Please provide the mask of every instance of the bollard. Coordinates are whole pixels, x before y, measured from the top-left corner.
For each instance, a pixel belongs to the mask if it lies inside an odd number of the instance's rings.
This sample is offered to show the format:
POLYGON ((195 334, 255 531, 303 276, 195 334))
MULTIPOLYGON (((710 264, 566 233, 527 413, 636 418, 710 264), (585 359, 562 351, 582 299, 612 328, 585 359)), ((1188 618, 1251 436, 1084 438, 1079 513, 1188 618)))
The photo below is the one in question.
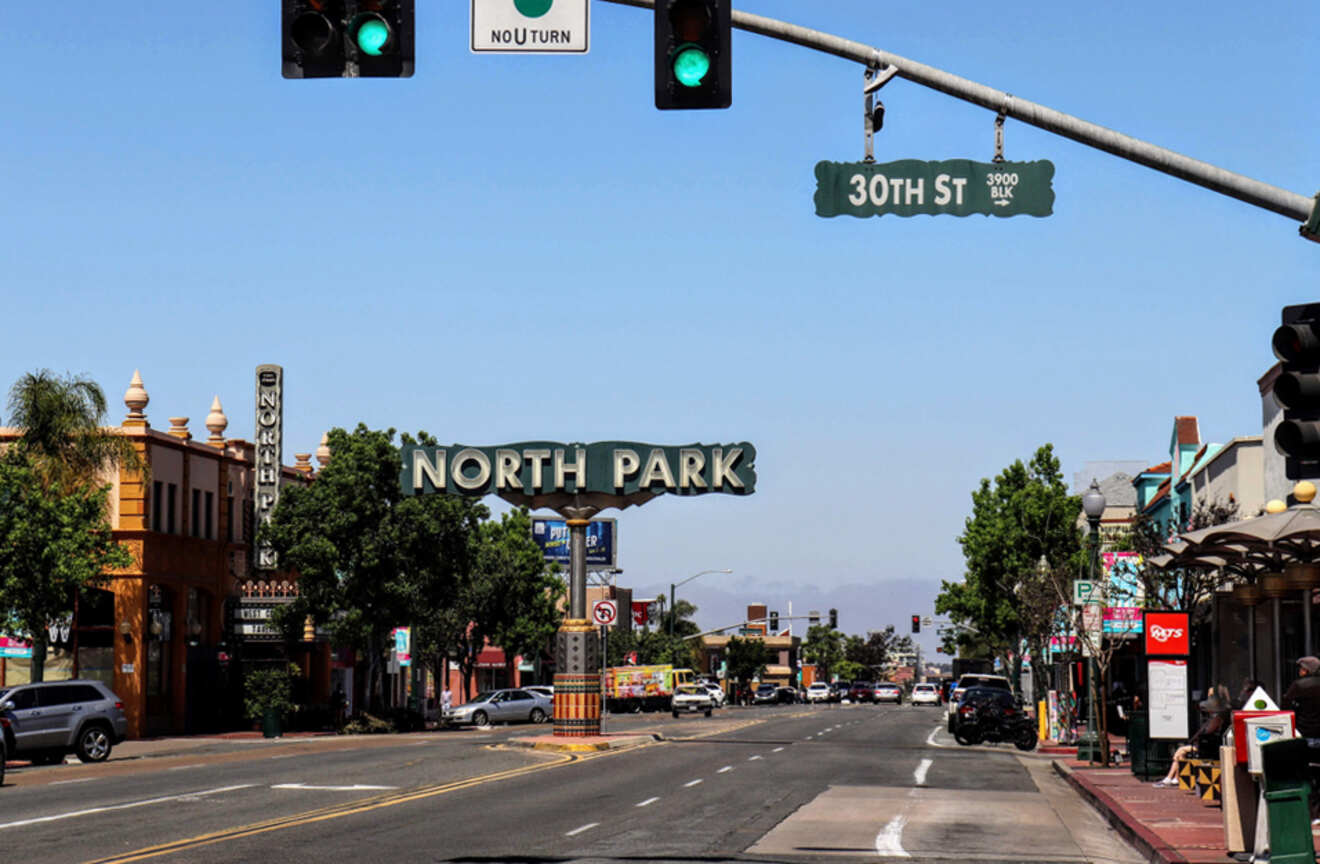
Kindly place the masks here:
POLYGON ((1315 864, 1315 854, 1309 807, 1310 785, 1308 774, 1309 750, 1306 739, 1290 737, 1261 745, 1263 797, 1267 808, 1271 864, 1315 864))

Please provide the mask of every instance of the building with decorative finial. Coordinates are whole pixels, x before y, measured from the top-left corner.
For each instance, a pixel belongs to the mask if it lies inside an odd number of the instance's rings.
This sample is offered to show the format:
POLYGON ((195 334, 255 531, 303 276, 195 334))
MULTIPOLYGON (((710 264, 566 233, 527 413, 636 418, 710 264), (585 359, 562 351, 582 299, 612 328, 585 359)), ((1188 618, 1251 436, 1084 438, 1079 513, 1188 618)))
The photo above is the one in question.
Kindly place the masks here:
MULTIPOLYGON (((296 596, 296 576, 275 571, 257 573, 252 566, 254 524, 255 448, 252 442, 223 436, 230 423, 217 395, 204 422, 209 435, 204 441, 193 439, 186 416, 171 417, 167 431, 152 429, 145 410, 151 399, 137 369, 123 398, 129 413, 114 431, 130 440, 148 471, 119 470, 107 479, 111 487, 108 517, 116 540, 129 550, 133 564, 79 595, 68 628, 55 628, 45 669, 46 679, 93 678, 108 684, 123 701, 130 737, 208 731, 245 725, 237 666, 246 663, 294 659, 305 670, 308 700, 329 702, 330 654, 326 641, 315 636, 291 657, 266 622, 273 607, 296 596)), ((0 684, 27 681, 31 661, 21 656, 0 657, 0 684)), ((280 466, 280 483, 309 483, 314 475, 309 454, 298 454, 298 466, 280 466)), ((0 447, 18 437, 20 430, 0 427, 0 447)))

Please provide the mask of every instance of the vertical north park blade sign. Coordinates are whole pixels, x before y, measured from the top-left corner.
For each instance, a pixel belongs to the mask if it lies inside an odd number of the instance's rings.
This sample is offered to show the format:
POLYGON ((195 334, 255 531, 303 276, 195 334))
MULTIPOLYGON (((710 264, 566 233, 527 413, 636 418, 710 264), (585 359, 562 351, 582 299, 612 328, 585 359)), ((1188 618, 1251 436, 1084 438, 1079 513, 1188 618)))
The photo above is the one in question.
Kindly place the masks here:
POLYGON ((846 163, 822 161, 815 166, 817 188, 814 198, 817 216, 851 215, 859 218, 884 215, 911 216, 919 214, 965 216, 977 213, 1003 217, 1023 215, 1042 217, 1052 214, 1054 165, 1049 161, 984 163, 963 159, 936 161, 908 159, 885 163, 846 163))

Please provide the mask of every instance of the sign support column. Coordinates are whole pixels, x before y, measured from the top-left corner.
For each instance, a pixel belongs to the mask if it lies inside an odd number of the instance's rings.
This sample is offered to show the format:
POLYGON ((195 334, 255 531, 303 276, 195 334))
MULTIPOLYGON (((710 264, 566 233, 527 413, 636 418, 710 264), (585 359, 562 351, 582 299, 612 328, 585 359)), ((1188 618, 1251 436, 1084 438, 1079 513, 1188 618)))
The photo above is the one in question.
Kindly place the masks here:
POLYGON ((556 736, 593 736, 601 734, 601 666, 597 634, 594 625, 587 619, 586 596, 586 529, 596 508, 570 507, 561 511, 570 530, 570 568, 569 617, 563 622, 556 636, 556 670, 554 686, 554 720, 553 731, 556 736))

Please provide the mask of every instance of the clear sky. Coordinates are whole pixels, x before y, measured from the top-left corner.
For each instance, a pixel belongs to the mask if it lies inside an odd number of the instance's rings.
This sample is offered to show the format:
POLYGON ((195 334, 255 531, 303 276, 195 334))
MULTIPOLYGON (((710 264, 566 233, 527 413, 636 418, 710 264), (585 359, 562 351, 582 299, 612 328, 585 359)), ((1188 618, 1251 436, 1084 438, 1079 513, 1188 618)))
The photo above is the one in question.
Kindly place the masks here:
MULTIPOLYGON (((1195 414, 1210 442, 1261 430, 1256 379, 1272 364, 1268 341, 1282 305, 1319 299, 1320 247, 1298 239, 1295 222, 1008 120, 1007 158, 1055 163, 1053 216, 822 218, 813 215, 814 163, 862 158, 861 67, 753 34, 734 33, 734 107, 724 112, 659 112, 653 107, 652 12, 592 0, 590 54, 570 57, 475 56, 468 51, 468 2, 417 0, 417 74, 409 80, 282 80, 278 0, 30 3, 0 29, 3 202, 0 206, 0 381, 40 368, 91 375, 109 393, 116 422, 133 369, 142 370, 155 428, 187 415, 198 438, 213 395, 221 396, 234 437, 252 437, 254 366, 274 362, 286 367, 286 460, 338 424, 428 430, 444 442, 484 445, 526 440, 755 443, 759 481, 755 496, 657 500, 619 516, 621 581, 645 596, 703 569, 732 568, 680 588, 708 627, 736 621, 746 603, 839 610, 842 629, 857 633, 932 613, 939 580, 961 578, 960 533, 976 482, 1052 441, 1068 478, 1088 459, 1163 460, 1174 414, 1195 414)), ((864 42, 1310 197, 1320 186, 1320 119, 1313 83, 1320 10, 1315 3, 1138 2, 961 4, 859 0, 746 0, 739 8, 864 42)), ((881 92, 888 111, 876 159, 991 158, 994 114, 899 79, 881 92)))

